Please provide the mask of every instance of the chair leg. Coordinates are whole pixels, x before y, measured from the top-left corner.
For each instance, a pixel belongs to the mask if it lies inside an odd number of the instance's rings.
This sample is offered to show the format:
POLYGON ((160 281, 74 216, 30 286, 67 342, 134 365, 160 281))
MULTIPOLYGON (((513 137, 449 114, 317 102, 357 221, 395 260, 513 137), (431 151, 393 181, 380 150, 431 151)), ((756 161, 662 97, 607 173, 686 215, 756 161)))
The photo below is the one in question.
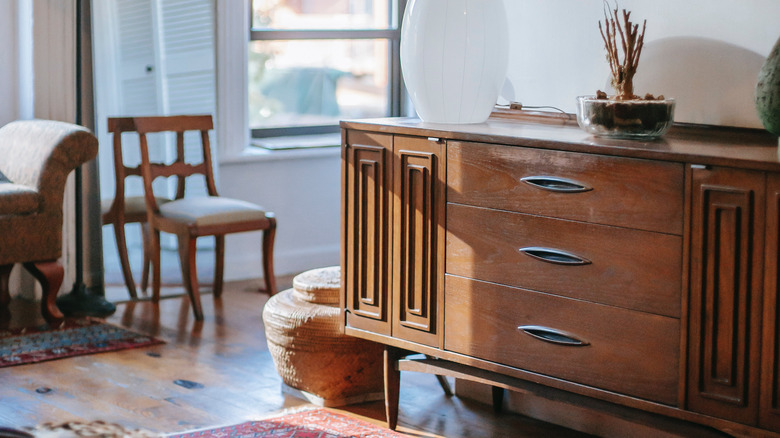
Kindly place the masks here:
POLYGON ((129 294, 131 298, 137 298, 137 293, 135 283, 129 263, 128 254, 126 243, 125 228, 123 222, 115 222, 113 225, 116 243, 123 275, 129 294))
POLYGON ((203 316, 202 307, 200 297, 196 265, 196 244, 197 238, 186 235, 180 235, 178 238, 178 245, 183 281, 190 298, 194 315, 197 321, 203 321, 203 316))
POLYGON ((157 229, 152 229, 151 233, 149 233, 151 240, 151 254, 152 276, 152 300, 155 302, 159 302, 160 298, 161 278, 160 241, 160 233, 157 229))
POLYGON ((276 282, 273 265, 273 251, 276 227, 276 221, 274 217, 269 217, 270 223, 269 228, 263 231, 263 272, 266 291, 271 297, 277 293, 276 282))
POLYGON ((11 299, 10 295, 9 284, 9 278, 14 264, 9 264, 0 266, 0 307, 5 307, 9 304, 11 299))
POLYGON ((150 228, 147 222, 142 222, 141 227, 143 247, 143 263, 141 283, 140 287, 143 292, 145 292, 148 286, 148 282, 150 273, 151 255, 150 228))
POLYGON ((49 324, 53 326, 62 321, 64 317, 56 305, 56 298, 64 277, 64 269, 58 260, 53 261, 37 262, 32 262, 24 263, 23 266, 40 282, 43 292, 43 296, 41 302, 41 311, 44 318, 49 324))
POLYGON ((225 235, 215 235, 215 267, 214 271, 213 294, 215 298, 221 297, 223 286, 224 263, 225 243, 225 235))

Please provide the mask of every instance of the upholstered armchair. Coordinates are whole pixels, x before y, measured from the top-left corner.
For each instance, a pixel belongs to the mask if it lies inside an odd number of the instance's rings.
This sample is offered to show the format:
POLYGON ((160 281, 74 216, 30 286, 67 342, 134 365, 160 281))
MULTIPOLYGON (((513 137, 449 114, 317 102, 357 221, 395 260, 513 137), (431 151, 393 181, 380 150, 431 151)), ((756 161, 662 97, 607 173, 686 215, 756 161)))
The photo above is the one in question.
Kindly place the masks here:
POLYGON ((60 261, 62 246, 63 202, 66 180, 69 173, 82 164, 96 157, 98 149, 97 139, 89 130, 73 124, 43 120, 14 121, 0 128, 0 306, 6 306, 10 300, 9 285, 9 275, 14 264, 20 263, 41 283, 43 294, 41 306, 43 317, 50 323, 60 320, 63 316, 57 307, 55 300, 64 276, 64 270, 60 261))

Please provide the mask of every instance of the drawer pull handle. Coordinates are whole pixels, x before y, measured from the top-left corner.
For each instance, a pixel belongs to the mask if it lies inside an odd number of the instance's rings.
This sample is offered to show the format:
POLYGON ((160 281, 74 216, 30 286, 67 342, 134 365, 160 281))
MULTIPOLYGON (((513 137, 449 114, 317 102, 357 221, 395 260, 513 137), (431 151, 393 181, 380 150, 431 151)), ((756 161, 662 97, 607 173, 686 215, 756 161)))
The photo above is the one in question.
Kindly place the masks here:
POLYGON ((520 248, 519 251, 529 256, 542 261, 555 264, 568 265, 587 265, 592 263, 591 261, 571 253, 556 249, 540 247, 526 247, 524 248, 520 248))
POLYGON ((562 331, 542 326, 529 325, 527 326, 519 326, 517 329, 537 339, 555 344, 569 346, 585 346, 590 345, 589 342, 577 338, 572 334, 562 331))
POLYGON ((591 190, 593 188, 576 181, 564 178, 549 176, 530 176, 521 178, 522 181, 535 187, 555 192, 574 193, 586 192, 591 190))

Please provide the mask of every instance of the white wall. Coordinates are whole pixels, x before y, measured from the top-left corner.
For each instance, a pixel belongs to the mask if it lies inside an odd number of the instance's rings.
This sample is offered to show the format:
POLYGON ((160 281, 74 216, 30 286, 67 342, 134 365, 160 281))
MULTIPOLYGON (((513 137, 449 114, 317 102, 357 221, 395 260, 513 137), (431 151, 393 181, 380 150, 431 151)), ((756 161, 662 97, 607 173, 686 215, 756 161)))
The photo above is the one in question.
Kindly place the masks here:
MULTIPOLYGON (((780 0, 749 0, 737 2, 730 0, 621 0, 618 7, 631 11, 634 23, 647 19, 645 48, 641 57, 635 82, 637 94, 652 93, 677 98, 676 121, 754 127, 760 127, 753 104, 755 82, 761 65, 780 35, 780 0)), ((575 97, 606 89, 609 71, 597 22, 603 19, 603 0, 505 0, 510 29, 510 55, 508 77, 514 88, 514 96, 505 96, 528 105, 553 105, 573 114, 575 97)))
MULTIPOLYGON (((291 274, 314 268, 338 265, 340 261, 340 147, 309 150, 276 151, 273 156, 248 157, 220 165, 220 194, 257 203, 276 214, 277 221, 274 261, 277 275, 291 274)), ((261 276, 261 236, 259 232, 228 235, 226 243, 225 279, 254 278, 261 276)))

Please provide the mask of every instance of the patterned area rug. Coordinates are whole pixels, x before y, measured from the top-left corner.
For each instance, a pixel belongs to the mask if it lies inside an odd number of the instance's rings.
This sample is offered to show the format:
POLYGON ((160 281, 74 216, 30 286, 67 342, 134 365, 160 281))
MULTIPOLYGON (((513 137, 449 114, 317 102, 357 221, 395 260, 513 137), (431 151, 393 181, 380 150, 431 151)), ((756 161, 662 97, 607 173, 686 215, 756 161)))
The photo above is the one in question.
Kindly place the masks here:
POLYGON ((148 346, 163 343, 163 341, 97 320, 67 320, 61 327, 54 329, 44 328, 31 328, 8 330, 0 330, 0 368, 82 355, 148 346))
POLYGON ((372 424, 366 421, 320 408, 313 408, 299 411, 259 421, 246 422, 241 424, 178 434, 168 435, 167 438, 205 438, 210 437, 229 438, 354 438, 384 437, 391 438, 409 438, 409 436, 372 424))

